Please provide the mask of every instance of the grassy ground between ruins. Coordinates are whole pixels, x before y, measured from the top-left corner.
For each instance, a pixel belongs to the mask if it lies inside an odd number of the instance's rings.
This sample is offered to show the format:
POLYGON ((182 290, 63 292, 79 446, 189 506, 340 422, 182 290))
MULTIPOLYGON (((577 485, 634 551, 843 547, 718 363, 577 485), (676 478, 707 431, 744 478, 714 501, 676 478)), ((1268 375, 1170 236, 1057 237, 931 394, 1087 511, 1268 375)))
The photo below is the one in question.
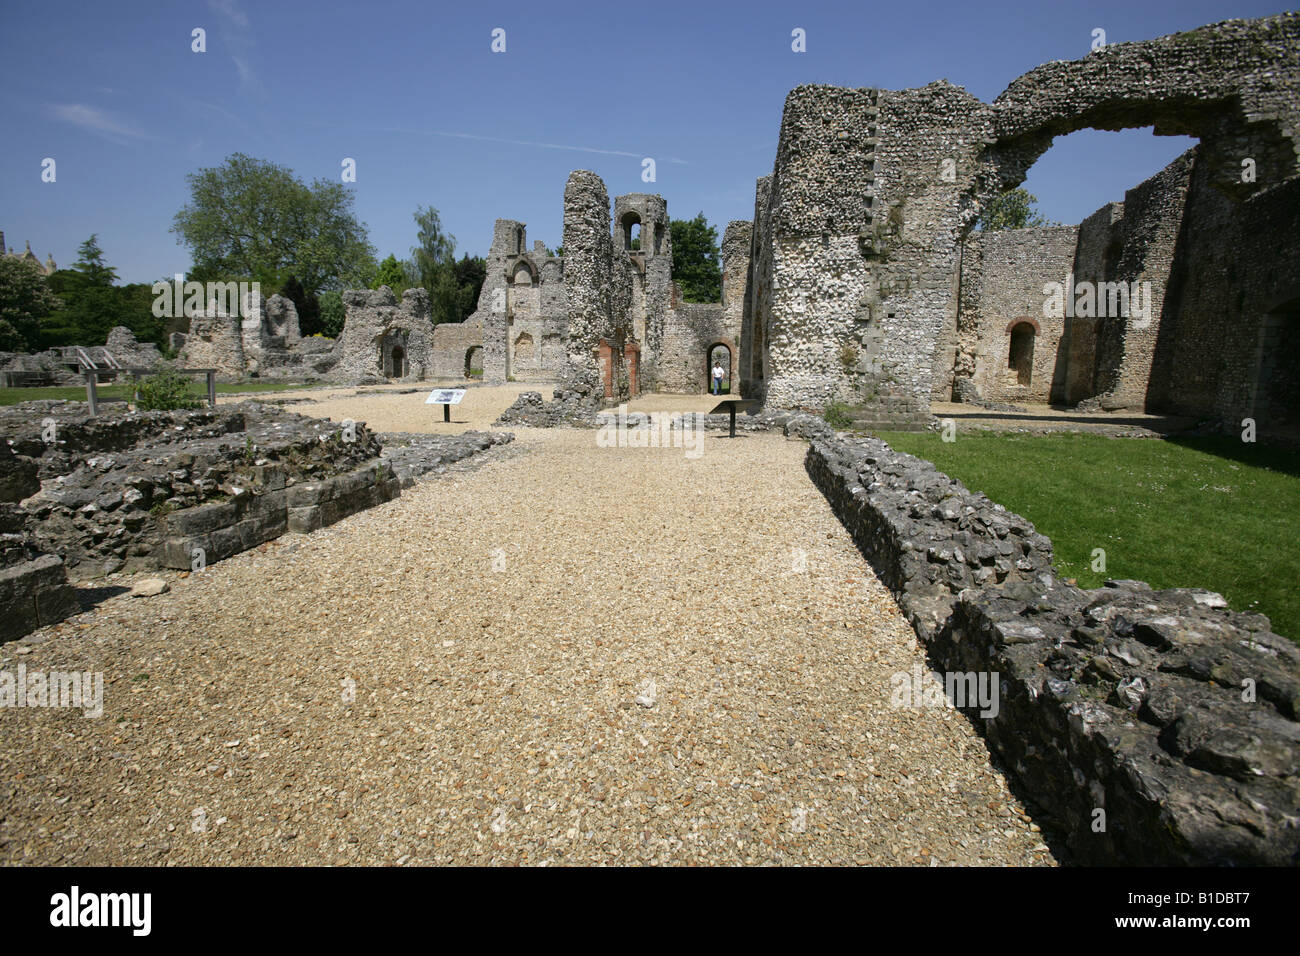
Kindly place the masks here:
POLYGON ((1106 578, 1137 578, 1158 587, 1203 587, 1223 593, 1234 609, 1267 613, 1276 632, 1300 641, 1300 520, 1300 453, 1216 438, 1163 440, 1114 438, 1077 434, 1036 435, 992 433, 960 434, 954 443, 944 443, 937 433, 881 433, 896 449, 931 460, 942 470, 1030 520, 1053 541, 1058 570, 1084 587, 1098 587, 1106 578), (1093 549, 1105 549, 1105 572, 1092 571, 1093 549))
MULTIPOLYGON (((12 405, 27 401, 53 400, 85 401, 86 391, 83 385, 71 386, 62 386, 19 388, 0 388, 0 405, 12 405)), ((301 383, 260 383, 216 384, 216 391, 220 394, 279 391, 304 388, 301 383)), ((130 384, 102 384, 96 389, 99 400, 128 400, 133 393, 130 384)), ((205 395, 205 384, 199 379, 193 389, 195 396, 205 395)))

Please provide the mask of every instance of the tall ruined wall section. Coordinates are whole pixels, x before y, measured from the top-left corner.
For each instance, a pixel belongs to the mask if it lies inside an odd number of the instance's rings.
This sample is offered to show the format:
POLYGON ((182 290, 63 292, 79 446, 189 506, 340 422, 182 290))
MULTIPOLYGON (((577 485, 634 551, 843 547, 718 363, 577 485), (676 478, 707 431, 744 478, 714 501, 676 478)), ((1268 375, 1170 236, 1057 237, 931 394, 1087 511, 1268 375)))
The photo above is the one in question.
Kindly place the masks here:
POLYGON ((772 176, 758 178, 756 185, 754 218, 751 230, 751 245, 749 255, 749 276, 743 309, 738 378, 741 394, 752 399, 765 398, 769 359, 768 344, 772 303, 771 292, 773 271, 771 198, 772 176))
MULTIPOLYGON (((1111 253, 1104 262, 1102 281, 1149 289, 1149 302, 1144 297, 1141 316, 1131 307, 1129 316, 1113 316, 1108 302, 1105 315, 1094 319, 1096 343, 1093 391, 1103 409, 1131 408, 1140 410, 1145 407, 1153 362, 1165 312, 1166 293, 1183 219, 1195 150, 1184 154, 1159 173, 1125 193, 1122 216, 1112 225, 1108 249, 1111 253)), ((1075 320, 1071 327, 1082 330, 1087 318, 1075 320)), ((1102 296, 1098 294, 1099 313, 1102 296)))
MULTIPOLYGON (((748 221, 736 220, 729 223, 725 229, 721 245, 721 257, 722 279, 721 297, 726 328, 733 343, 738 343, 741 339, 750 269, 750 251, 752 240, 752 224, 748 221)), ((739 355, 734 355, 732 360, 738 362, 739 355)))
POLYGON ((524 239, 524 223, 498 218, 494 224, 494 235, 487 262, 485 280, 480 292, 476 310, 466 321, 480 327, 483 352, 483 381, 488 384, 504 384, 509 376, 507 343, 509 278, 506 267, 508 258, 521 252, 524 239))
POLYGON ((710 390, 708 355, 712 346, 722 344, 731 352, 727 379, 735 393, 740 374, 742 332, 745 321, 746 296, 750 281, 751 224, 745 221, 731 221, 725 230, 721 246, 722 258, 722 278, 721 303, 679 303, 665 316, 660 350, 657 356, 653 384, 654 389, 661 392, 700 393, 710 390))
POLYGON ((277 294, 265 299, 258 293, 250 293, 244 300, 241 307, 242 319, 241 334, 246 372, 260 376, 274 366, 287 364, 288 357, 285 353, 301 340, 298 314, 292 300, 277 294))
POLYGON ((244 376, 246 367, 243 340, 242 320, 237 316, 226 316, 209 307, 203 314, 191 317, 189 330, 181 356, 184 366, 194 368, 216 368, 220 380, 239 380, 244 376))
POLYGON ((665 198, 656 194, 633 193, 614 197, 613 246, 615 258, 627 257, 633 266, 632 299, 630 310, 633 334, 642 347, 641 357, 646 383, 652 386, 656 373, 665 321, 672 306, 672 248, 670 224, 665 198), (639 248, 632 249, 632 224, 640 224, 639 248))
POLYGON ((770 198, 771 224, 770 250, 760 252, 760 261, 771 255, 771 305, 759 304, 755 322, 767 321, 770 370, 766 398, 777 406, 823 407, 832 400, 865 401, 883 392, 904 397, 927 409, 936 370, 936 346, 946 328, 955 324, 955 267, 959 237, 975 212, 962 206, 962 194, 973 186, 974 154, 992 135, 991 108, 946 82, 921 89, 897 92, 815 86, 798 87, 787 98, 770 198))
POLYGON ((430 361, 433 378, 463 378, 466 374, 471 350, 477 348, 481 350, 483 345, 483 328, 481 316, 477 313, 461 323, 441 323, 433 327, 430 361))
MULTIPOLYGON (((752 311, 745 324, 764 344, 747 348, 743 379, 756 385, 761 367, 768 401, 781 406, 823 407, 830 400, 867 401, 878 395, 906 396, 919 407, 943 394, 958 362, 957 306, 958 244, 988 200, 1022 182, 1028 169, 1057 136, 1088 127, 1111 130, 1152 125, 1158 134, 1198 136, 1206 163, 1208 184, 1238 202, 1300 171, 1300 16, 1288 14, 1252 21, 1230 21, 1155 40, 1107 46, 1078 61, 1049 63, 1018 78, 991 106, 944 82, 901 92, 800 86, 787 99, 766 210, 756 212, 752 311), (1244 182, 1240 174, 1243 157, 1255 161, 1257 182, 1244 182)), ((1104 363, 1094 370, 1109 395, 1125 403, 1144 389, 1145 368, 1158 361, 1159 337, 1134 336, 1128 327, 1099 328, 1104 363)), ((1140 277, 1164 270, 1176 184, 1159 182, 1134 198, 1151 209, 1143 227, 1156 248, 1147 252, 1134 232, 1131 262, 1113 264, 1140 277)))
MULTIPOLYGON (((1073 268, 1076 283, 1083 282, 1098 284, 1105 280, 1118 253, 1113 244, 1117 225, 1124 215, 1123 203, 1108 203, 1079 225, 1073 268)), ((1064 403, 1073 405, 1096 394, 1095 377, 1098 324, 1095 319, 1067 316, 1064 320, 1065 329, 1063 347, 1066 364, 1065 381, 1061 397, 1064 403)))
MULTIPOLYGON (((1257 417, 1261 432, 1276 426, 1296 425, 1297 387, 1273 395, 1274 399, 1290 397, 1288 401, 1260 402, 1279 383, 1271 373, 1280 343, 1270 341, 1271 328, 1295 328, 1300 307, 1300 178, 1274 185, 1237 205, 1214 187, 1214 165, 1199 157, 1193 169, 1185 220, 1152 377, 1151 400, 1156 409, 1210 418, 1236 430, 1245 416, 1257 417)), ((1290 349, 1300 347, 1293 338, 1290 349)))
MULTIPOLYGON (((564 284, 567 302, 568 328, 567 352, 569 369, 581 386, 595 388, 602 377, 596 350, 602 338, 616 347, 615 363, 621 365, 621 346, 632 339, 631 315, 633 268, 627 255, 614 256, 611 235, 608 191, 600 177, 592 171, 578 170, 571 173, 565 188, 563 237, 564 257, 564 284)), ((617 394, 619 377, 614 375, 617 394)))
POLYGON ((961 274, 958 357, 955 368, 957 378, 969 377, 982 398, 997 402, 1046 402, 1058 399, 1064 390, 1065 369, 1060 346, 1064 331, 1064 317, 1045 316, 1043 285, 1048 282, 1064 283, 1074 261, 1079 228, 1062 226, 971 233, 965 242, 961 274), (1018 370, 1010 365, 1012 327, 1023 322, 1034 328, 1031 379, 1022 385, 1018 370))
POLYGON ((516 261, 509 296, 509 375, 518 381, 553 379, 566 363, 564 341, 567 331, 567 321, 562 259, 548 255, 542 243, 537 243, 531 254, 516 261), (519 265, 525 258, 535 277, 529 285, 529 272, 519 265))

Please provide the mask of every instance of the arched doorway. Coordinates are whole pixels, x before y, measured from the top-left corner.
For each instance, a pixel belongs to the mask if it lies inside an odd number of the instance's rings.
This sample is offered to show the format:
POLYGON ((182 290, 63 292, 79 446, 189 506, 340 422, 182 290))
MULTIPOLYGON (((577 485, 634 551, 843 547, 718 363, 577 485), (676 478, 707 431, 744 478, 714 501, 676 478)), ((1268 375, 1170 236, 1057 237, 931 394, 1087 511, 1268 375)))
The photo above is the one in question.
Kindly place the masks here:
POLYGON ((403 330, 389 330, 378 343, 377 365, 379 374, 388 379, 404 378, 408 373, 407 364, 407 332, 403 330))
POLYGON ((483 374, 483 350, 481 346, 473 346, 467 350, 465 357, 464 370, 464 374, 466 378, 482 378, 483 374))
POLYGON ((713 371, 714 367, 720 367, 723 373, 721 381, 718 386, 717 394, 730 394, 732 390, 733 354, 732 348, 727 343, 717 342, 707 348, 705 358, 705 374, 706 390, 712 393, 714 389, 713 371))
POLYGON ((1031 323, 1022 321, 1014 325, 1010 331, 1010 342, 1008 354, 1008 369, 1016 371, 1016 385, 1025 386, 1031 385, 1034 355, 1035 328, 1031 323))

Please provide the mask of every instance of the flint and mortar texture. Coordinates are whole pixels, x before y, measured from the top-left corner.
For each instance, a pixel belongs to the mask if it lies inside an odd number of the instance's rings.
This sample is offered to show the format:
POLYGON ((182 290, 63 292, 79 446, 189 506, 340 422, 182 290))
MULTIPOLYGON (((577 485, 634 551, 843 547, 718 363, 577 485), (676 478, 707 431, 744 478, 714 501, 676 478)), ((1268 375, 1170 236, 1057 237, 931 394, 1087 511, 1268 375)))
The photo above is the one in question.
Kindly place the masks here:
POLYGON ((1053 570, 1051 544, 1030 522, 964 487, 922 460, 896 452, 879 439, 842 439, 818 419, 802 415, 786 423, 787 433, 810 439, 806 468, 913 625, 937 672, 997 675, 1000 691, 997 715, 966 709, 1012 776, 1081 862, 1115 865, 1296 865, 1300 860, 1300 785, 1300 648, 1274 633, 1263 615, 1231 612, 1220 595, 1194 588, 1155 592, 1143 582, 1121 581, 1087 592, 1063 582, 1053 570))
POLYGON ((429 377, 433 366, 431 358, 432 336, 427 292, 422 288, 408 289, 403 293, 400 305, 391 289, 383 285, 377 290, 351 290, 342 294, 346 315, 344 327, 334 347, 336 362, 328 377, 331 381, 366 384, 389 380, 418 381, 429 377))
POLYGON ((254 402, 197 411, 136 413, 107 409, 92 417, 82 403, 37 402, 0 409, 0 494, 0 550, 6 575, 0 585, 0 606, 10 609, 12 628, 2 632, 8 639, 79 610, 66 578, 82 580, 124 569, 192 568, 197 548, 206 565, 290 532, 309 532, 396 497, 412 481, 513 438, 510 434, 472 432, 451 436, 389 436, 394 447, 386 450, 362 422, 350 428, 254 402), (54 419, 56 440, 45 442, 43 419, 54 419))
POLYGON ((1018 78, 990 105, 943 81, 903 92, 802 85, 787 97, 773 174, 758 182, 740 368, 741 389, 778 407, 821 409, 833 401, 886 406, 883 417, 895 419, 904 403, 920 421, 932 401, 966 397, 1034 401, 1053 400, 1203 416, 1227 424, 1249 413, 1277 428, 1293 425, 1300 370, 1274 356, 1297 344, 1294 317, 1300 313, 1300 200, 1297 195, 1300 101, 1300 16, 1287 14, 1250 21, 1229 21, 1154 40, 1110 45, 1077 61, 1049 63, 1018 78), (1078 227, 1075 271, 1095 282, 1151 283, 1153 321, 1145 328, 1123 317, 1060 322, 1038 329, 1030 384, 1006 382, 1011 320, 1032 315, 1043 325, 1044 283, 1066 281, 1067 234, 1041 232, 997 239, 970 234, 978 215, 996 194, 1017 185, 1055 137, 1082 128, 1140 128, 1200 138, 1200 145, 1078 227), (959 288, 983 300, 967 306, 959 288))

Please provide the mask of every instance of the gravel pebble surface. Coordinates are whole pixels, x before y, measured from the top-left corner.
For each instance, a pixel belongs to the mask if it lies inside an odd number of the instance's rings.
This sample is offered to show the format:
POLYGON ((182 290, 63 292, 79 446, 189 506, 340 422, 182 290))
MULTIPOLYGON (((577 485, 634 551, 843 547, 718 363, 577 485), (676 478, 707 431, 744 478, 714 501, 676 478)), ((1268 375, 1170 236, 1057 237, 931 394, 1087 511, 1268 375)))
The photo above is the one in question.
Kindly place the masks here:
MULTIPOLYGON (((57 709, 0 709, 0 862, 11 864, 760 864, 1053 865, 1055 859, 966 718, 952 708, 892 708, 892 674, 926 666, 915 636, 803 470, 805 443, 773 434, 708 437, 698 459, 677 449, 599 448, 591 430, 514 429, 518 441, 461 463, 394 500, 310 535, 289 535, 194 573, 154 572, 171 590, 133 599, 129 575, 99 583, 122 591, 86 613, 0 648, 0 670, 89 670, 104 674, 104 716, 57 709)), ((293 410, 365 421, 375 430, 440 431, 441 410, 409 394, 337 398, 293 410)), ((485 428, 526 386, 471 390, 452 428, 485 428)))

